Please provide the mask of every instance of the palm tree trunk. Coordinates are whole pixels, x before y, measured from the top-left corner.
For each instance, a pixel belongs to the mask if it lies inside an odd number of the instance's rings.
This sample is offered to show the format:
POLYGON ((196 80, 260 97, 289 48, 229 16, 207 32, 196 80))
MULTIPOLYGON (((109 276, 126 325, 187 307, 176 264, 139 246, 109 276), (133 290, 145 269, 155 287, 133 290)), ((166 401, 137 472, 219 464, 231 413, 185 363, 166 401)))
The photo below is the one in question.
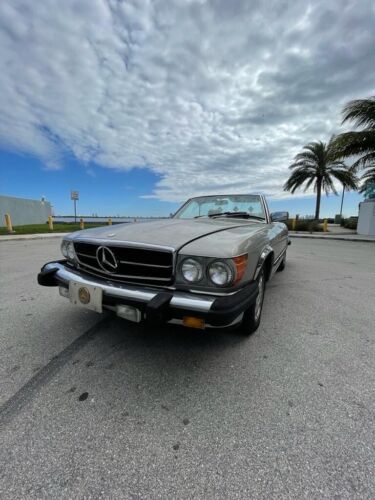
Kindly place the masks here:
POLYGON ((343 205, 345 190, 345 185, 343 185, 343 189, 341 202, 340 215, 340 221, 342 218, 343 205))
POLYGON ((321 193, 321 184, 322 184, 320 179, 318 179, 317 184, 317 193, 316 204, 315 219, 317 220, 319 219, 320 211, 321 193))

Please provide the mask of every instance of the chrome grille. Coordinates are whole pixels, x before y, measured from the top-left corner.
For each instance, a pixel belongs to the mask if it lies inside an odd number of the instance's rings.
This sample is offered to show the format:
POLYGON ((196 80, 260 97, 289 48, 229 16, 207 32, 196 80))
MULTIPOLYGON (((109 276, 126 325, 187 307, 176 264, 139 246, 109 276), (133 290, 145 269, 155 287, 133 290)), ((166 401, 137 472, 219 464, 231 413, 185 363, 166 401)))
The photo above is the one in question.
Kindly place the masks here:
POLYGON ((173 254, 171 250, 142 248, 125 246, 105 245, 113 254, 117 262, 117 269, 112 272, 108 272, 101 267, 97 258, 97 250, 101 245, 96 243, 74 242, 75 250, 80 266, 87 271, 114 279, 119 279, 131 281, 169 284, 173 278, 173 254))

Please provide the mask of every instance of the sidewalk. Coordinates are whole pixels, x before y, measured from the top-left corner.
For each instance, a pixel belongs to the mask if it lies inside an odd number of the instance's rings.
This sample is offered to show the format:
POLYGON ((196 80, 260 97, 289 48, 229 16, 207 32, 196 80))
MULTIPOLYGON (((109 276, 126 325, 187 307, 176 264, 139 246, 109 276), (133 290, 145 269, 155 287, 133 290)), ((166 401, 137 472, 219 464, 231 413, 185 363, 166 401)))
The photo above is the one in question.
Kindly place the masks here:
POLYGON ((328 233, 320 232, 313 233, 305 232, 293 231, 289 231, 289 236, 292 238, 301 238, 322 239, 326 239, 348 241, 354 241, 375 242, 375 236, 358 235, 355 230, 345 228, 338 224, 328 224, 328 233))
POLYGON ((42 233, 40 234, 18 234, 0 235, 0 242, 3 241, 10 241, 27 240, 44 239, 57 238, 61 238, 70 233, 42 233))
POLYGON ((328 224, 328 231, 330 234, 347 235, 356 234, 356 230, 346 228, 338 224, 328 224))
POLYGON ((359 235, 353 232, 349 233, 350 234, 344 233, 326 233, 320 232, 314 233, 289 231, 290 238, 305 238, 318 239, 333 240, 350 241, 371 242, 375 243, 375 236, 359 235))

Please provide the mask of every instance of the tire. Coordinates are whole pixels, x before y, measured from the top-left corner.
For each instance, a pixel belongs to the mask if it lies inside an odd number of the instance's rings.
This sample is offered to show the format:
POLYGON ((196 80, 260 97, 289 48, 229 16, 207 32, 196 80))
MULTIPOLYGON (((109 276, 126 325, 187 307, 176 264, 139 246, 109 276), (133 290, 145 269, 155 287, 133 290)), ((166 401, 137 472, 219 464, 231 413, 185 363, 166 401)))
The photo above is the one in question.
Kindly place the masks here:
POLYGON ((286 265, 286 251, 285 254, 277 270, 277 272, 280 272, 284 270, 286 265))
POLYGON ((260 324, 266 283, 265 272, 263 267, 260 271, 257 279, 258 283, 258 294, 255 302, 245 311, 239 330, 241 334, 249 336, 257 330, 260 324))

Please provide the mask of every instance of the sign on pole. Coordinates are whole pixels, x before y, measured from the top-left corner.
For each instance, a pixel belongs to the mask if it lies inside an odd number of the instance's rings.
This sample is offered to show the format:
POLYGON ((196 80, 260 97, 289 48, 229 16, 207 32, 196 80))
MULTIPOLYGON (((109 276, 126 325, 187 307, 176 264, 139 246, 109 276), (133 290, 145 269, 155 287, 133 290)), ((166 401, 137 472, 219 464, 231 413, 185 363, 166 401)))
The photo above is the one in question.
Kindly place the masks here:
POLYGON ((74 202, 74 220, 76 224, 77 215, 76 214, 76 201, 79 200, 79 192, 74 190, 71 190, 71 200, 75 201, 74 202))

